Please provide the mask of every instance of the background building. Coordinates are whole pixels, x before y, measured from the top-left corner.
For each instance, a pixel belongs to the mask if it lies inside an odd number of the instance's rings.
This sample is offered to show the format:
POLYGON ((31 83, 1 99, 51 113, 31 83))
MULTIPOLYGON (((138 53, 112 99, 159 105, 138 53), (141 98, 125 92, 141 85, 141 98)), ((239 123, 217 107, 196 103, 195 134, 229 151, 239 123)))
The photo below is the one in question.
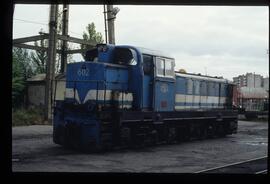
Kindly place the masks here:
POLYGON ((261 75, 253 73, 247 73, 246 76, 246 86, 252 88, 258 88, 262 87, 262 79, 263 77, 261 75))
POLYGON ((239 87, 259 88, 263 87, 264 89, 269 90, 269 79, 268 77, 264 78, 260 74, 250 73, 245 73, 247 74, 240 75, 236 77, 233 77, 233 82, 239 87))
POLYGON ((233 77, 233 81, 236 85, 237 84, 238 87, 242 87, 247 85, 246 76, 247 75, 240 75, 237 77, 233 77))
POLYGON ((269 92, 269 77, 265 78, 263 78, 263 83, 262 87, 269 92))
POLYGON ((263 111, 267 109, 269 98, 269 77, 264 78, 261 75, 253 73, 245 73, 247 74, 241 75, 233 78, 233 82, 237 85, 237 100, 235 104, 240 107, 245 109, 248 111, 263 111))
MULTIPOLYGON (((46 83, 45 78, 46 80, 46 74, 38 74, 28 79, 27 80, 27 87, 26 104, 28 107, 35 106, 44 107, 45 101, 45 87, 46 83)), ((63 74, 59 74, 55 76, 55 81, 57 81, 56 85, 53 86, 56 86, 57 90, 55 90, 56 94, 51 98, 55 98, 57 100, 62 100, 64 99, 65 91, 65 75, 63 74)))

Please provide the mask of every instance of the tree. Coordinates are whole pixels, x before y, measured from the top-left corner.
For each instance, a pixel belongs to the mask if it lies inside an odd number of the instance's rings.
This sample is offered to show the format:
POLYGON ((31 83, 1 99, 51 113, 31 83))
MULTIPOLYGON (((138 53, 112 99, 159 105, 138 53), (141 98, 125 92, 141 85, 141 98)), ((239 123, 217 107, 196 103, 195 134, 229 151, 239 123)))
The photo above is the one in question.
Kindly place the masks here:
MULTIPOLYGON (((87 32, 83 32, 83 39, 86 41, 91 41, 97 43, 95 44, 101 43, 105 42, 104 41, 102 37, 102 34, 100 32, 96 32, 95 24, 93 22, 89 24, 88 24, 86 28, 87 32)), ((91 49, 91 46, 87 45, 81 45, 81 49, 91 49)), ((83 58, 85 59, 85 53, 82 53, 83 58)))
POLYGON ((16 107, 14 106, 18 105, 19 99, 23 91, 25 86, 24 87, 23 72, 22 67, 18 60, 15 56, 13 56, 12 63, 12 107, 16 107))
POLYGON ((33 66, 30 59, 28 51, 26 49, 18 48, 13 48, 12 68, 12 107, 16 107, 23 104, 24 99, 25 85, 25 80, 33 75, 33 66))
POLYGON ((30 77, 34 75, 35 74, 34 69, 35 71, 35 67, 29 55, 29 53, 26 49, 14 47, 13 50, 13 60, 15 60, 15 62, 18 62, 22 71, 23 75, 23 79, 25 80, 30 77))

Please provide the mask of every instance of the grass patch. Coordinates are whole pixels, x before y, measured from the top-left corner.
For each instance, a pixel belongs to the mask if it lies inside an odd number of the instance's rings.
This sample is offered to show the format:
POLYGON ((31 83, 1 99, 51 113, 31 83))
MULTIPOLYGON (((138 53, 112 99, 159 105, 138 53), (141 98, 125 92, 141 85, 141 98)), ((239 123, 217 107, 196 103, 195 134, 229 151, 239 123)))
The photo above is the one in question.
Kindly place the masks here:
POLYGON ((12 126, 19 126, 36 125, 44 125, 49 123, 45 121, 44 120, 44 114, 43 109, 39 108, 33 108, 25 109, 21 108, 23 109, 17 109, 12 111, 12 126))

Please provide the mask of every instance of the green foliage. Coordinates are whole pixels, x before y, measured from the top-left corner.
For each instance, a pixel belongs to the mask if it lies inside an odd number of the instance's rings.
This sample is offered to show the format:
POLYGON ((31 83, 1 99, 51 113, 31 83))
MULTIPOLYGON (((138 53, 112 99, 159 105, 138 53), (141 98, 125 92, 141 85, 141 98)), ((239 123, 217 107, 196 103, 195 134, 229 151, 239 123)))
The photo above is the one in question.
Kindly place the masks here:
POLYGON ((22 93, 23 93, 25 87, 23 78, 22 69, 19 64, 21 64, 15 61, 17 60, 13 60, 12 67, 13 71, 12 69, 12 107, 13 107, 17 106, 21 104, 20 102, 22 97, 22 93))
POLYGON ((37 124, 44 121, 43 120, 42 110, 38 108, 30 109, 26 110, 22 109, 23 105, 26 87, 26 79, 30 77, 36 73, 32 72, 35 70, 35 66, 31 59, 30 55, 29 57, 29 53, 26 49, 18 48, 13 48, 12 69, 12 125, 26 125, 37 124))
POLYGON ((103 39, 101 34, 100 32, 96 32, 95 24, 93 22, 89 24, 88 24, 87 28, 86 26, 87 32, 84 32, 83 35, 83 39, 86 40, 93 41, 97 43, 103 43, 103 39))
POLYGON ((20 73, 24 74, 23 75, 24 80, 25 80, 30 77, 34 75, 35 74, 34 70, 34 66, 30 58, 29 53, 29 52, 25 49, 14 47, 13 50, 13 62, 15 62, 15 67, 19 67, 20 69, 20 73), (20 66, 17 66, 18 65, 20 66))
POLYGON ((42 124, 46 124, 46 122, 44 122, 43 114, 43 110, 40 108, 34 107, 36 108, 22 109, 18 109, 12 112, 12 126, 18 126, 33 125, 42 124))
POLYGON ((20 95, 23 91, 25 86, 24 87, 24 82, 22 77, 16 77, 12 78, 12 96, 13 104, 15 104, 15 102, 16 98, 20 96, 20 95))
MULTIPOLYGON (((87 32, 83 32, 83 38, 84 40, 93 42, 97 44, 99 43, 103 43, 104 41, 102 37, 102 34, 100 32, 96 32, 96 28, 94 23, 93 22, 89 24, 88 24, 86 28, 87 32)), ((91 47, 86 45, 81 45, 81 49, 91 49, 91 47)), ((82 55, 85 59, 85 53, 82 53, 82 55)))
MULTIPOLYGON (((35 74, 46 73, 46 67, 47 57, 48 59, 47 51, 43 50, 37 50, 31 53, 31 59, 34 65, 35 70, 35 74)), ((34 45, 40 47, 44 48, 48 47, 48 42, 49 41, 45 40, 38 41, 40 42, 35 41, 34 45)))
POLYGON ((27 51, 27 50, 19 48, 15 48, 13 49, 12 68, 12 106, 13 108, 18 106, 22 105, 22 104, 24 100, 25 80, 33 75, 32 65, 30 61, 29 55, 27 51))

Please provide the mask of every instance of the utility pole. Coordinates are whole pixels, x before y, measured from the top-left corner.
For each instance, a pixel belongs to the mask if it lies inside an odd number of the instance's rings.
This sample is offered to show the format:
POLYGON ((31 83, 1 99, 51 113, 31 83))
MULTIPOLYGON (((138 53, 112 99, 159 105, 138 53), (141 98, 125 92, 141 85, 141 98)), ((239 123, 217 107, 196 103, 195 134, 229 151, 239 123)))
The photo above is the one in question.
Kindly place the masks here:
POLYGON ((48 58, 46 68, 46 77, 45 96, 45 119, 49 121, 48 122, 52 123, 52 100, 54 88, 53 82, 55 74, 55 65, 56 49, 56 45, 57 37, 56 39, 57 33, 57 21, 58 5, 56 4, 52 4, 50 8, 50 12, 49 29, 49 35, 48 54, 48 58))
POLYGON ((106 6, 104 3, 104 13, 103 11, 104 15, 104 19, 105 29, 105 43, 107 44, 108 43, 107 38, 108 33, 107 32, 107 15, 106 6))
POLYGON ((113 9, 113 5, 107 5, 107 13, 108 29, 108 36, 109 44, 115 44, 115 36, 114 27, 114 23, 115 15, 114 17, 112 13, 113 9))
POLYGON ((119 11, 119 9, 117 8, 113 8, 113 5, 107 5, 107 13, 108 29, 108 36, 109 44, 115 44, 115 34, 114 25, 114 21, 116 17, 116 15, 119 11))
MULTIPOLYGON (((69 15, 69 5, 65 4, 63 6, 63 10, 62 27, 62 34, 63 36, 67 36, 68 34, 68 25, 69 17, 68 19, 69 15)), ((67 58, 67 52, 66 54, 67 48, 67 41, 65 40, 62 41, 61 59, 61 64, 60 73, 64 73, 66 72, 67 58)))

